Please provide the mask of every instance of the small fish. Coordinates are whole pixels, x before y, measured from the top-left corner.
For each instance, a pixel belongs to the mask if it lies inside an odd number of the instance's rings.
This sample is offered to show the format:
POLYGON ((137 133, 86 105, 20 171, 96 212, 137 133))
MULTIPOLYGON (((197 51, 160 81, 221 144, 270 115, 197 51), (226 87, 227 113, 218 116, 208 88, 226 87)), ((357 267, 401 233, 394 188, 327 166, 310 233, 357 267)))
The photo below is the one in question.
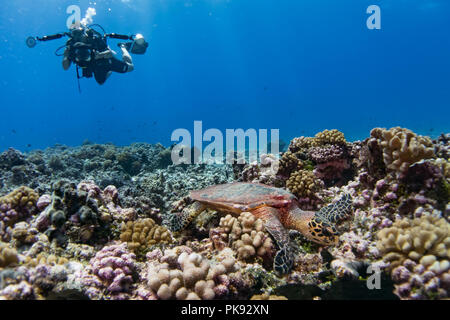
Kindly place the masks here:
POLYGON ((13 129, 10 131, 14 134, 17 134, 17 131, 14 129, 13 129))
POLYGON ((27 144, 28 149, 29 148, 33 146, 31 144, 27 144))

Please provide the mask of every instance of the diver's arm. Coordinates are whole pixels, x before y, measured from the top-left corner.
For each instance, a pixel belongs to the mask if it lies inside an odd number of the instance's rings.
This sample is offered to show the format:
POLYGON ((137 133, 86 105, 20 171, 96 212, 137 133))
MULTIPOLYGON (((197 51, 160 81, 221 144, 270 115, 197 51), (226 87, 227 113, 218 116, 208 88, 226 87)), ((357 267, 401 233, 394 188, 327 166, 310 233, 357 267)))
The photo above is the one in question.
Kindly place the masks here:
POLYGON ((109 59, 113 57, 114 56, 114 52, 110 49, 108 47, 108 49, 102 52, 95 52, 95 58, 96 60, 101 59, 109 59))
POLYGON ((128 69, 127 72, 131 72, 134 70, 134 66, 131 55, 129 53, 125 47, 126 46, 121 46, 122 56, 122 61, 126 63, 128 65, 128 69))
POLYGON ((36 40, 41 41, 49 41, 59 39, 68 35, 68 33, 64 32, 65 33, 60 33, 53 35, 46 36, 42 37, 36 37, 36 40))

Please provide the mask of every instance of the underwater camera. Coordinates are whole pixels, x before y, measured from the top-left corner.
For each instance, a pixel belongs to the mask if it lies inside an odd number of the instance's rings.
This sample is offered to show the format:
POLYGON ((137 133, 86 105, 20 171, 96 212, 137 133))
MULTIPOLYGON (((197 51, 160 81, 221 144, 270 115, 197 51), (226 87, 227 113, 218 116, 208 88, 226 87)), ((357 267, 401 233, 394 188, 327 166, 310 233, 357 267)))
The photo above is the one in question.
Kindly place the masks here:
POLYGON ((138 54, 140 55, 145 54, 149 45, 145 40, 145 39, 142 34, 137 34, 136 36, 135 34, 133 41, 124 44, 127 50, 134 54, 138 54))
POLYGON ((26 45, 30 48, 32 48, 36 46, 36 40, 35 38, 30 36, 30 38, 29 36, 26 40, 26 45))

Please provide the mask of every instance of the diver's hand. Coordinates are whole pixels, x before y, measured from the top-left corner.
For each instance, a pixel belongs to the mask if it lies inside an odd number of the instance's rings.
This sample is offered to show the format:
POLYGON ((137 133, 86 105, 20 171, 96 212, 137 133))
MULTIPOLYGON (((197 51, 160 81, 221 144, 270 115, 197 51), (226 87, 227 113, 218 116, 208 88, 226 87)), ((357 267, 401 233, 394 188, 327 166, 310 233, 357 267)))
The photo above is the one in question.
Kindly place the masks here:
POLYGON ((113 52, 109 49, 102 52, 96 52, 95 54, 95 58, 96 60, 103 59, 109 59, 113 57, 113 52))

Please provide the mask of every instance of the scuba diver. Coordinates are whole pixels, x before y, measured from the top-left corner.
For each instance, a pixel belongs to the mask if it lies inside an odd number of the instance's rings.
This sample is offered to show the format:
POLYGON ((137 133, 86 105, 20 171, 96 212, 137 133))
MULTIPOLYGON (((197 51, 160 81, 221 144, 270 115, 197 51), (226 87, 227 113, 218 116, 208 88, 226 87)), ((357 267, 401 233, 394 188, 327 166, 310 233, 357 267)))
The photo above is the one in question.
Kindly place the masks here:
POLYGON ((107 34, 101 26, 97 25, 91 25, 72 28, 70 32, 61 33, 49 36, 39 37, 29 37, 27 40, 27 46, 31 48, 35 46, 37 41, 48 41, 62 38, 66 36, 69 37, 65 45, 57 49, 55 53, 58 56, 63 56, 62 66, 64 70, 68 70, 73 62, 77 66, 77 78, 90 78, 93 76, 100 85, 104 84, 112 72, 123 73, 127 73, 134 70, 134 65, 129 51, 134 54, 143 54, 147 51, 148 44, 141 34, 129 36, 116 34, 115 33, 107 34), (122 60, 116 59, 116 53, 107 45, 107 38, 126 40, 131 40, 131 42, 123 43, 119 43, 118 45, 122 53, 122 60), (91 27, 96 26, 101 28, 104 33, 103 35, 91 27), (61 48, 65 48, 63 55, 58 53, 61 48), (79 74, 79 68, 82 68, 82 75, 79 74))

